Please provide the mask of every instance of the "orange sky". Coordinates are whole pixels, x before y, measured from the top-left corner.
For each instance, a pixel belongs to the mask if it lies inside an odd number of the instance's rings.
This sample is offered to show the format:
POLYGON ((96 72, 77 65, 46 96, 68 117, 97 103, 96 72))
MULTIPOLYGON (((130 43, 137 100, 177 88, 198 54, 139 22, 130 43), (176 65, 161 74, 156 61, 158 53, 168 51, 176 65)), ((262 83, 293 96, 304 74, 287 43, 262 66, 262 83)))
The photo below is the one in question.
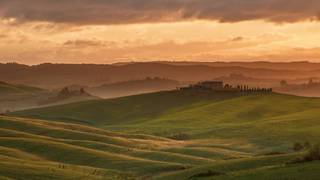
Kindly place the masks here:
POLYGON ((138 4, 134 4, 128 0, 124 0, 122 4, 109 0, 104 1, 111 3, 101 4, 101 0, 92 0, 93 4, 86 4, 85 0, 77 0, 75 7, 68 4, 56 3, 52 0, 29 0, 27 5, 17 0, 2 0, 0 4, 0 62, 16 62, 28 64, 36 64, 46 62, 71 63, 110 63, 128 61, 178 60, 207 61, 256 61, 260 60, 281 61, 297 61, 306 60, 320 62, 320 22, 318 21, 320 13, 320 1, 306 0, 302 6, 301 0, 292 0, 292 5, 284 7, 287 0, 244 0, 243 3, 236 4, 238 8, 233 7, 236 1, 224 0, 225 4, 221 4, 222 0, 177 0, 167 1, 151 0, 147 2, 143 0, 137 0, 138 4), (80 8, 88 8, 96 11, 84 12, 80 8), (109 14, 104 13, 107 8, 109 14), (77 7, 79 11, 72 9, 77 7))

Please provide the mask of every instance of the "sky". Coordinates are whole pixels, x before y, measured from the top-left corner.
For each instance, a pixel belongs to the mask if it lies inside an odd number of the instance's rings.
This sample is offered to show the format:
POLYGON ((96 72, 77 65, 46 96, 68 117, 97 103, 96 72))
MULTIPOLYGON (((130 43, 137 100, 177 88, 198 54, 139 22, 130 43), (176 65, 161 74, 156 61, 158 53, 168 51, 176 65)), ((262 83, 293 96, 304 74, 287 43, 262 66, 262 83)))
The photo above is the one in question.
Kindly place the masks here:
POLYGON ((48 62, 55 63, 110 63, 134 61, 276 61, 309 61, 320 62, 320 0, 314 0, 0 0, 0 62, 16 62, 26 64, 36 64, 48 62))

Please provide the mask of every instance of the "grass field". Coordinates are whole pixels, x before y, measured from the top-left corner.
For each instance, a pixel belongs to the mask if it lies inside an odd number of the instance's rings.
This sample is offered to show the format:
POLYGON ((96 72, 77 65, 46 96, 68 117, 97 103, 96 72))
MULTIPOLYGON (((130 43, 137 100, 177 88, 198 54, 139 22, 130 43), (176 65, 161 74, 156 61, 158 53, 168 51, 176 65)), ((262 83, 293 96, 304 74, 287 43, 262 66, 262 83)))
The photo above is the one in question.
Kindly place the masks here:
POLYGON ((171 91, 133 96, 107 100, 96 100, 16 112, 0 117, 0 152, 1 166, 0 175, 7 178, 14 178, 14 164, 20 161, 21 173, 33 177, 43 177, 60 179, 70 177, 86 179, 122 179, 126 178, 151 179, 316 179, 320 174, 320 162, 316 161, 296 164, 288 163, 304 154, 292 152, 292 143, 299 142, 303 143, 307 141, 313 144, 320 142, 320 99, 299 97, 272 93, 268 94, 214 93, 200 93, 171 91), (41 159, 41 164, 36 163, 35 159, 41 159), (43 174, 36 174, 39 170, 43 174))
POLYGON ((287 163, 302 155, 298 153, 290 153, 278 155, 256 155, 237 149, 234 145, 216 142, 216 146, 198 140, 180 141, 150 135, 117 133, 83 125, 14 117, 0 116, 0 179, 191 179, 211 178, 216 179, 235 179, 239 178, 246 179, 269 179, 278 173, 282 179, 291 179, 295 177, 303 177, 299 172, 303 171, 311 173, 309 177, 318 177, 319 173, 320 162, 312 162, 292 165, 287 163))
POLYGON ((233 158, 251 157, 251 154, 239 151, 222 151, 223 147, 218 150, 214 148, 205 150, 207 157, 199 156, 195 153, 181 153, 172 151, 173 148, 180 151, 196 146, 202 146, 197 142, 187 143, 170 139, 148 135, 116 133, 91 127, 76 124, 53 122, 40 120, 1 116, 0 121, 0 175, 5 177, 12 178, 23 177, 26 179, 35 179, 68 178, 72 177, 77 178, 83 177, 98 178, 112 178, 116 177, 121 179, 128 176, 133 178, 140 177, 148 178, 166 172, 176 171, 216 162, 218 160, 233 158))
POLYGON ((222 140, 231 139, 233 142, 256 146, 255 153, 258 149, 267 150, 271 147, 281 151, 286 150, 296 141, 301 141, 320 142, 320 121, 318 117, 320 117, 320 99, 316 98, 308 98, 277 94, 259 94, 213 93, 209 94, 172 91, 141 95, 108 100, 89 101, 52 107, 16 112, 11 115, 18 116, 36 118, 67 122, 79 123, 119 132, 147 134, 165 137, 175 136, 177 134, 186 134, 188 138, 201 140, 208 139, 222 140))
POLYGON ((203 179, 226 180, 258 180, 256 179, 263 180, 278 179, 282 180, 287 179, 312 179, 316 180, 320 174, 320 162, 313 162, 297 164, 292 164, 288 163, 299 154, 291 154, 289 155, 280 155, 259 157, 225 161, 215 163, 210 165, 200 166, 195 168, 184 170, 177 172, 170 173, 156 177, 153 179, 162 180, 191 179, 203 179))

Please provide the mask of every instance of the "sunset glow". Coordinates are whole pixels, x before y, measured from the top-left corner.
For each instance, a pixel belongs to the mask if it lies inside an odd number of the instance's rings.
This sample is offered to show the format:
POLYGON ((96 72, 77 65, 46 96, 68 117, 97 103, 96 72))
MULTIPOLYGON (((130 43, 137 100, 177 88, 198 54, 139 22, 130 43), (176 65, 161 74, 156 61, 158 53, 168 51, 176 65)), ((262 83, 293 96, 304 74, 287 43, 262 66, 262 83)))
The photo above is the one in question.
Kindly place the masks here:
MULTIPOLYGON (((18 62, 28 64, 36 64, 46 62, 71 63, 110 63, 128 61, 180 60, 189 61, 258 61, 262 60, 277 61, 299 61, 304 60, 320 62, 320 24, 316 17, 320 11, 312 6, 319 5, 319 1, 303 1, 304 5, 300 5, 298 0, 292 1, 292 5, 286 9, 272 9, 272 5, 286 2, 285 0, 271 1, 257 1, 261 3, 248 0, 244 3, 238 3, 239 9, 228 7, 234 5, 235 1, 225 0, 225 5, 221 5, 222 1, 214 0, 206 0, 196 1, 188 0, 183 3, 175 0, 177 8, 170 8, 164 12, 164 8, 172 4, 168 2, 160 4, 158 0, 153 3, 142 4, 142 0, 137 1, 137 5, 126 0, 118 4, 114 1, 77 1, 75 7, 66 2, 66 8, 56 8, 52 5, 57 1, 45 0, 41 1, 37 0, 26 1, 0 1, 0 62, 18 62), (114 10, 114 14, 103 13, 105 9, 118 8, 123 12, 124 8, 129 8, 126 15, 114 10), (75 11, 91 4, 90 9, 96 12, 75 11), (226 7, 233 16, 223 13, 221 9, 214 9, 226 7), (47 4, 49 8, 35 9, 35 4, 42 7, 47 4), (257 6, 256 12, 252 11, 251 6, 257 6), (295 9, 299 5, 301 9, 298 13, 295 9), (275 16, 276 11, 283 12, 275 16), (190 4, 199 5, 192 8, 190 4), (262 5, 270 5, 268 9, 262 5), (201 7, 207 3, 208 7, 201 7), (94 14, 101 15, 97 18, 94 14), (208 14, 200 14, 208 11, 208 14), (243 14, 248 13, 248 17, 243 14)), ((63 4, 63 0, 57 2, 57 6, 63 4)))

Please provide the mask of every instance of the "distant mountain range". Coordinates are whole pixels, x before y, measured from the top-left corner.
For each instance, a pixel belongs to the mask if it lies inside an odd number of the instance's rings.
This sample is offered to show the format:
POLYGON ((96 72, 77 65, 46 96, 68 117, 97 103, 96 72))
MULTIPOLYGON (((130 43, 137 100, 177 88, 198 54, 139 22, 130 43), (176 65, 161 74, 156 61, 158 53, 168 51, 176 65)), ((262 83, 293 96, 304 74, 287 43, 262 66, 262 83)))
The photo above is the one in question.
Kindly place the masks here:
POLYGON ((0 80, 12 83, 25 84, 50 89, 59 88, 73 84, 95 87, 107 84, 144 79, 148 77, 157 77, 175 80, 183 83, 188 82, 192 82, 213 79, 223 76, 228 76, 231 74, 242 74, 248 77, 260 79, 274 79, 279 82, 282 79, 297 79, 313 77, 320 77, 320 64, 304 62, 294 63, 275 63, 265 62, 243 63, 229 63, 217 62, 213 63, 205 62, 149 62, 141 63, 127 63, 108 65, 80 64, 45 64, 30 66, 12 63, 6 64, 0 64, 0 80))
POLYGON ((161 62, 164 63, 178 65, 203 65, 217 67, 229 67, 231 66, 238 67, 254 68, 263 69, 286 70, 295 70, 302 71, 315 70, 319 70, 320 68, 320 63, 315 63, 306 61, 288 62, 270 62, 266 61, 246 62, 183 62, 179 61, 181 62, 161 62))

